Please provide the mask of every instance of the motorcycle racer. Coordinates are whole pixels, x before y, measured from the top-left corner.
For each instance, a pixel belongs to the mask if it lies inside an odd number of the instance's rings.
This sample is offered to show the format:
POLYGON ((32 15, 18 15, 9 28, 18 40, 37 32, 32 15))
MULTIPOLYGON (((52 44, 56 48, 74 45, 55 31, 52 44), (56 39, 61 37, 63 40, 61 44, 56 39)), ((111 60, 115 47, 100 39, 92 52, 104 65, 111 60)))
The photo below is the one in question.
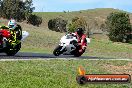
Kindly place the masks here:
POLYGON ((14 19, 10 19, 12 20, 9 20, 8 24, 8 28, 9 28, 11 34, 11 38, 9 42, 11 42, 12 45, 14 45, 20 42, 18 41, 22 39, 22 29, 20 25, 18 25, 14 19))
POLYGON ((90 43, 90 41, 88 41, 89 39, 85 37, 87 36, 83 33, 83 29, 82 28, 78 28, 76 32, 75 33, 71 33, 65 34, 65 35, 61 37, 59 45, 54 49, 53 54, 56 56, 58 56, 62 54, 65 55, 74 55, 76 57, 80 57, 85 51, 87 44, 88 43, 90 43))
POLYGON ((11 19, 10 21, 9 19, 8 26, 0 26, 0 53, 5 53, 9 56, 14 56, 21 48, 21 44, 22 40, 23 40, 30 34, 28 32, 24 31, 22 31, 22 29, 20 25, 18 25, 14 19, 11 19))
POLYGON ((82 54, 85 50, 87 46, 86 34, 85 36, 83 28, 77 28, 76 32, 74 34, 77 36, 79 49, 79 53, 82 54))
MULTIPOLYGON (((20 25, 18 25, 14 19, 11 19, 10 21, 9 19, 8 26, 1 26, 0 28, 0 32, 2 35, 6 40, 7 41, 9 42, 7 43, 11 45, 14 46, 19 43, 22 38, 22 29, 20 25)), ((4 40, 0 38, 0 44, 4 43, 4 40)))

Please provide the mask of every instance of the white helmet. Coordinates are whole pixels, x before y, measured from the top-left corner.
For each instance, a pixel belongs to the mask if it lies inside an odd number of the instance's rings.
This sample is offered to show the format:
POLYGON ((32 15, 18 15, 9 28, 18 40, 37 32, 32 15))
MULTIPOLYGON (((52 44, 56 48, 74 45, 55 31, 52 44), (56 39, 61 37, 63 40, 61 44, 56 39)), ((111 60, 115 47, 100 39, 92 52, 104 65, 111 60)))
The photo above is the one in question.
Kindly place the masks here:
POLYGON ((16 25, 16 21, 13 19, 11 19, 8 23, 9 30, 10 29, 15 29, 16 25))

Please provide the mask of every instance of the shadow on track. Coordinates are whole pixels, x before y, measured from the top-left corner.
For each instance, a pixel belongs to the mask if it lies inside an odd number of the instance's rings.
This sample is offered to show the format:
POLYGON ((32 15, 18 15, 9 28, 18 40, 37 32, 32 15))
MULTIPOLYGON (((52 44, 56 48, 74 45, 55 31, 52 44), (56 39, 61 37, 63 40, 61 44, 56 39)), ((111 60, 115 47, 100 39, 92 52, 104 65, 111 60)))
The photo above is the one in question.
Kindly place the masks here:
POLYGON ((57 57, 52 54, 36 53, 32 53, 24 52, 20 52, 18 53, 14 56, 7 56, 6 54, 2 53, 0 55, 0 59, 53 59, 58 58, 62 59, 60 58, 67 59, 94 59, 92 60, 97 59, 116 59, 114 58, 107 58, 101 57, 87 56, 75 57, 72 55, 61 55, 57 57))

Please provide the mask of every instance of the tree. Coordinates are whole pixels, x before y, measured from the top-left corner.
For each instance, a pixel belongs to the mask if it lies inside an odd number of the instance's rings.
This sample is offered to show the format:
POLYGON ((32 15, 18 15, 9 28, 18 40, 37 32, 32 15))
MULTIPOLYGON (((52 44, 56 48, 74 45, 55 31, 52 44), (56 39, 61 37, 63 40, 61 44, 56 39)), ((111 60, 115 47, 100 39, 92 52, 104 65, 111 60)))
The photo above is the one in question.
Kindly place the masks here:
POLYGON ((124 42, 125 39, 125 42, 128 42, 128 37, 127 39, 128 35, 126 35, 132 31, 132 30, 130 22, 129 15, 127 13, 123 12, 113 12, 115 13, 111 13, 107 18, 106 24, 107 30, 108 28, 109 35, 108 35, 110 40, 116 42, 124 42))
POLYGON ((66 32, 66 29, 67 21, 61 18, 57 18, 49 20, 48 24, 48 28, 51 30, 58 32, 66 32))
POLYGON ((1 7, 2 17, 9 19, 12 18, 16 19, 18 21, 25 20, 27 15, 32 13, 35 8, 31 6, 34 4, 32 4, 32 0, 2 0, 1 3, 1 7))
POLYGON ((0 0, 0 17, 2 17, 2 8, 3 10, 2 5, 2 0, 0 0))
POLYGON ((85 31, 86 26, 87 28, 87 23, 85 19, 81 17, 76 17, 72 19, 72 21, 68 26, 69 29, 67 30, 70 32, 75 32, 78 27, 82 27, 85 31))

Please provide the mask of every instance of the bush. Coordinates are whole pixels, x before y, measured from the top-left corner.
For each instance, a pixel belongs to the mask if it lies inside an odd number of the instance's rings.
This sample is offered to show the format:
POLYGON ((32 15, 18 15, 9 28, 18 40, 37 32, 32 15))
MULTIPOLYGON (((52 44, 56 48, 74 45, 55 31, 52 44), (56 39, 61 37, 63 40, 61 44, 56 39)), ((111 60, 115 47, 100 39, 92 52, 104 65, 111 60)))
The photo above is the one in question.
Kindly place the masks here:
POLYGON ((76 17, 72 19, 72 21, 68 26, 68 31, 71 32, 75 32, 78 27, 82 27, 85 31, 85 29, 87 26, 86 20, 85 19, 81 17, 79 18, 80 17, 76 17))
POLYGON ((55 25, 56 24, 52 22, 55 22, 51 19, 52 20, 49 20, 48 24, 48 28, 52 30, 53 30, 53 29, 55 25))
POLYGON ((30 14, 27 18, 27 23, 29 23, 35 26, 39 26, 42 22, 42 18, 38 16, 30 14))
POLYGON ((106 26, 108 30, 109 34, 110 35, 108 35, 110 40, 116 42, 128 42, 129 41, 128 34, 129 32, 130 34, 132 30, 130 22, 129 15, 127 13, 123 12, 116 12, 112 13, 107 17, 106 26))
POLYGON ((32 1, 34 0, 0 0, 0 16, 4 18, 11 19, 12 18, 18 21, 24 21, 26 18, 26 14, 31 14, 35 8, 34 6, 33 8, 33 4, 32 1))
POLYGON ((63 18, 57 18, 49 20, 48 24, 48 28, 53 31, 60 32, 66 32, 66 29, 67 21, 62 19, 63 18))

